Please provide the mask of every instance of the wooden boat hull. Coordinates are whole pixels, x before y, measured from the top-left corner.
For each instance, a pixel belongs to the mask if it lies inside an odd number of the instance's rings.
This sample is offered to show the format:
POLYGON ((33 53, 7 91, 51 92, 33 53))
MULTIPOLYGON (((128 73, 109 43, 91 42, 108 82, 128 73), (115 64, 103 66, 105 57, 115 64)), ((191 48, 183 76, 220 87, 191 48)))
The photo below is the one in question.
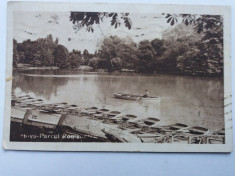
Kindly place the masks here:
POLYGON ((113 96, 114 94, 114 98, 116 98, 126 100, 130 100, 135 101, 139 100, 144 101, 160 101, 160 98, 158 97, 143 97, 139 95, 124 94, 118 93, 114 93, 113 96))
POLYGON ((208 132, 209 130, 205 128, 201 127, 192 127, 188 129, 191 134, 202 135, 208 132))

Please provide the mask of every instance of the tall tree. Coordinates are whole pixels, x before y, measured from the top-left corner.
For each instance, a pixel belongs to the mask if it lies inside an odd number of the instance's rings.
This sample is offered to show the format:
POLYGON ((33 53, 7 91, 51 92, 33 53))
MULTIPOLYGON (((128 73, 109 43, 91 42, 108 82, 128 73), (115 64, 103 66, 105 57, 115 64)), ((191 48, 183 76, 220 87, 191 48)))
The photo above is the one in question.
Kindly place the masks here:
MULTIPOLYGON (((107 63, 105 64, 108 68, 112 68, 111 63, 112 59, 115 58, 120 58, 122 64, 120 64, 122 68, 133 69, 135 69, 138 64, 138 60, 139 60, 137 56, 138 51, 137 50, 137 46, 130 38, 122 39, 116 36, 112 36, 108 37, 103 40, 99 49, 99 54, 98 54, 101 59, 107 63)), ((115 59, 116 61, 118 60, 116 59, 115 59)))
POLYGON ((223 75, 223 17, 218 15, 201 15, 181 14, 175 15, 177 14, 171 15, 173 14, 166 14, 167 22, 173 25, 180 19, 181 19, 183 23, 187 26, 193 26, 195 31, 201 35, 200 41, 192 47, 188 49, 188 51, 184 53, 176 59, 179 61, 178 68, 182 71, 186 70, 192 74, 211 75, 223 75))
POLYGON ((164 44, 164 40, 162 40, 155 38, 157 39, 152 40, 151 43, 152 46, 155 52, 155 57, 159 57, 162 56, 162 55, 166 49, 165 45, 164 44))
POLYGON ((81 52, 82 51, 76 50, 73 49, 73 51, 69 53, 69 67, 76 67, 80 66, 83 62, 81 52))
POLYGON ((68 51, 64 46, 59 44, 60 45, 57 45, 53 54, 55 59, 55 65, 61 68, 66 68, 68 65, 69 56, 68 51))
POLYGON ((139 61, 139 71, 144 72, 153 72, 156 68, 156 63, 154 59, 154 49, 151 44, 148 40, 144 40, 140 42, 138 46, 138 49, 139 53, 138 51, 139 61))
POLYGON ((13 40, 13 66, 16 67, 19 61, 19 54, 17 50, 17 42, 14 38, 13 40))
POLYGON ((177 57, 181 56, 187 51, 200 41, 202 37, 202 34, 199 34, 195 31, 193 26, 185 26, 185 24, 177 24, 174 28, 168 29, 162 33, 163 38, 166 48, 159 64, 158 65, 158 70, 162 72, 173 73, 183 72, 184 66, 183 68, 181 63, 180 65, 179 63, 182 58, 177 57))
POLYGON ((83 52, 83 65, 88 65, 89 61, 89 60, 91 57, 91 56, 88 50, 86 48, 83 52))

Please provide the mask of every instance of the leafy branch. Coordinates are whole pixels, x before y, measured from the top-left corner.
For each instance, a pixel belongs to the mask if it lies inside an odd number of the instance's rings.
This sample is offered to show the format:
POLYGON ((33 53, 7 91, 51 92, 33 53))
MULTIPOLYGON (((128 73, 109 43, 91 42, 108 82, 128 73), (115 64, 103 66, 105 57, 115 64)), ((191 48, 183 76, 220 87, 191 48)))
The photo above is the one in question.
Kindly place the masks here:
POLYGON ((128 29, 131 29, 132 23, 130 18, 129 17, 129 13, 117 13, 99 12, 71 12, 70 15, 70 20, 74 25, 74 30, 77 31, 81 29, 82 27, 86 27, 86 31, 90 32, 94 32, 93 24, 99 24, 105 20, 103 19, 107 19, 111 18, 110 23, 112 27, 113 25, 115 29, 116 28, 120 26, 122 22, 123 22, 128 29))
POLYGON ((165 18, 167 19, 167 23, 168 23, 172 26, 176 24, 178 21, 178 19, 181 19, 181 22, 186 25, 192 25, 196 26, 193 28, 199 33, 204 32, 208 30, 214 29, 215 30, 220 30, 220 29, 223 25, 223 17, 219 15, 205 15, 187 14, 166 14, 165 18))

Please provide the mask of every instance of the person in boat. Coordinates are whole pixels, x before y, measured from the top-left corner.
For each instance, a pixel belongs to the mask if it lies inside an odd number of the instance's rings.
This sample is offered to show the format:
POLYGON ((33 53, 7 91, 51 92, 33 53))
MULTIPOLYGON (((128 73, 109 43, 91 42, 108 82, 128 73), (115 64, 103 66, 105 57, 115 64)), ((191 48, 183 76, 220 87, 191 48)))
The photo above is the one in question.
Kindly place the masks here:
POLYGON ((148 90, 145 90, 145 94, 141 96, 144 98, 145 98, 149 97, 149 93, 150 94, 148 90))

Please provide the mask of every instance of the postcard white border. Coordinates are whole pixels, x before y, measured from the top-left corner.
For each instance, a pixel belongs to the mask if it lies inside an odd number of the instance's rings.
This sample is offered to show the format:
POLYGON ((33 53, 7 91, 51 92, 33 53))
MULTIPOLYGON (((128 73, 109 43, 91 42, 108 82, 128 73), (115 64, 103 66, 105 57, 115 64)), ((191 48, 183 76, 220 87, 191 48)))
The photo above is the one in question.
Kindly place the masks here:
POLYGON ((5 149, 20 150, 35 150, 58 151, 114 151, 118 152, 122 151, 135 152, 231 152, 233 148, 232 129, 232 111, 231 76, 231 32, 230 7, 224 6, 175 5, 140 4, 90 3, 66 2, 8 2, 7 21, 7 46, 6 65, 5 98, 5 115, 4 124, 3 147, 5 149), (76 143, 72 142, 68 143, 64 142, 13 142, 9 141, 10 133, 11 91, 12 79, 13 34, 13 11, 82 11, 105 11, 109 12, 152 13, 182 13, 199 14, 224 15, 224 95, 225 99, 224 103, 225 107, 224 109, 225 115, 225 131, 226 135, 225 140, 225 144, 156 144, 134 143, 76 143))

